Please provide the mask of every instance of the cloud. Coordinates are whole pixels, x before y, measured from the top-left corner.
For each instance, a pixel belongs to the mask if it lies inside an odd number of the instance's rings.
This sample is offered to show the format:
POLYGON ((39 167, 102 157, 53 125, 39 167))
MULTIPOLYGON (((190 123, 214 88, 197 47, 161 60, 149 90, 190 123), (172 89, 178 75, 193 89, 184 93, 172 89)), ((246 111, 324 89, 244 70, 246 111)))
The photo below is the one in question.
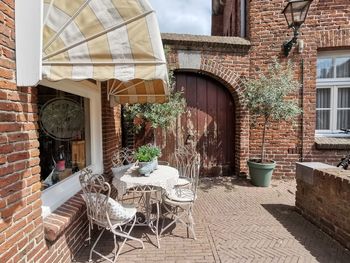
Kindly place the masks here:
POLYGON ((159 22, 161 32, 168 33, 182 33, 189 34, 206 35, 210 35, 211 31, 211 0, 148 0, 152 6, 156 11, 159 22))

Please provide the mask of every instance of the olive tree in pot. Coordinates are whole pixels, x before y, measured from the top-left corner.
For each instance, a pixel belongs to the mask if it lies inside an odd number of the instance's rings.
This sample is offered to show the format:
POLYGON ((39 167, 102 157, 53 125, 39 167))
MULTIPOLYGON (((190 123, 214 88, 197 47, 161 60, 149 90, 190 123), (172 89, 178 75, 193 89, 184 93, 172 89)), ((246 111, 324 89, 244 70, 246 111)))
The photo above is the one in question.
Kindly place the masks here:
POLYGON ((275 58, 273 63, 269 68, 267 74, 261 73, 257 79, 250 79, 243 81, 245 89, 244 96, 245 104, 249 111, 252 122, 252 124, 260 123, 262 128, 262 136, 260 157, 251 159, 248 160, 249 174, 254 185, 266 187, 270 185, 273 171, 276 165, 275 161, 266 159, 265 151, 266 143, 266 135, 269 129, 270 122, 289 121, 293 121, 301 112, 296 99, 290 98, 293 96, 287 97, 292 93, 297 91, 300 85, 297 81, 293 79, 293 66, 289 61, 286 67, 284 68, 275 58))

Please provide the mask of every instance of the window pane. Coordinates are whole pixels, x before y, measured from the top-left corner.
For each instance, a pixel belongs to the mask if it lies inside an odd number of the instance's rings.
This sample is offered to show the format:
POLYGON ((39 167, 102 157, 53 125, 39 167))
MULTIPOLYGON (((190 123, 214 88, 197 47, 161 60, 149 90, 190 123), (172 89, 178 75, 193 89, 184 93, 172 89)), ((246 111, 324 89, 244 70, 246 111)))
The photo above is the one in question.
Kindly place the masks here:
POLYGON ((350 88, 338 88, 338 108, 350 108, 350 88))
POLYGON ((316 119, 317 117, 316 125, 316 129, 319 130, 329 130, 330 128, 330 110, 317 110, 316 113, 316 119))
POLYGON ((317 62, 317 78, 333 78, 333 70, 332 59, 330 58, 327 58, 323 59, 318 59, 317 62))
POLYGON ((348 57, 344 58, 336 58, 336 77, 339 78, 343 78, 350 77, 350 58, 348 57))
POLYGON ((338 110, 337 115, 337 129, 349 129, 350 127, 350 110, 338 110))
POLYGON ((47 87, 38 86, 39 125, 40 160, 42 189, 45 189, 70 176, 90 164, 90 137, 89 133, 90 129, 90 118, 89 99, 47 87))
POLYGON ((331 94, 331 89, 329 88, 321 88, 316 90, 316 108, 330 108, 331 94))

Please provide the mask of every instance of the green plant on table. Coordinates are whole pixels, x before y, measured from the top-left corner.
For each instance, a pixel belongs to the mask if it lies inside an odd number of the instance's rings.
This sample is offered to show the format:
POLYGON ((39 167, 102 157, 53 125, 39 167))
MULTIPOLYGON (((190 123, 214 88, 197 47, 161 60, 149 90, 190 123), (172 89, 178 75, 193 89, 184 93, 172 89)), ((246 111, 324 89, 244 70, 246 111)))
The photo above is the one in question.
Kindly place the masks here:
POLYGON ((139 161, 140 162, 148 162, 152 161, 157 157, 159 157, 161 153, 160 149, 156 146, 150 145, 143 145, 136 150, 135 155, 135 159, 139 161))

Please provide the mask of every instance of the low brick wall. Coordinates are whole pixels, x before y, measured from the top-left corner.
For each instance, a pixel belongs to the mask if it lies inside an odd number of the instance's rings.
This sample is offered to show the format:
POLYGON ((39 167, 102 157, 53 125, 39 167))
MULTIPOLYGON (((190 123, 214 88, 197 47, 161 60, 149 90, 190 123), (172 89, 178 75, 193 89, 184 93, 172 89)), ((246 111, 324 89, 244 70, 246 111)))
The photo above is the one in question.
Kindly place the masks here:
POLYGON ((341 243, 350 250, 350 170, 343 170, 339 168, 320 163, 297 163, 296 175, 297 181, 296 204, 297 210, 305 217, 341 243))

